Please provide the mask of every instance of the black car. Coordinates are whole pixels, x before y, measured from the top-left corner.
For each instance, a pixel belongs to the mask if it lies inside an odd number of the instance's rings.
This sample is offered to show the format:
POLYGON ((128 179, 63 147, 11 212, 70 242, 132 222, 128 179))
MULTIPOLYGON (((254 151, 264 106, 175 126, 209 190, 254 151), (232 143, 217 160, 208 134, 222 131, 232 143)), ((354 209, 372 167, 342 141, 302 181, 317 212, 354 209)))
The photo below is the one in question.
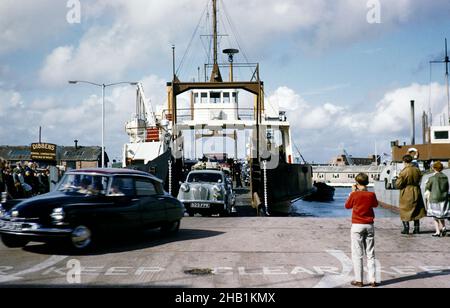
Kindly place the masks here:
POLYGON ((30 241, 47 242, 57 239, 64 240, 77 250, 85 250, 91 247, 94 239, 98 236, 114 233, 124 234, 135 231, 142 231, 147 229, 160 228, 163 233, 176 233, 179 229, 181 220, 185 211, 183 204, 165 192, 161 181, 147 173, 124 169, 94 169, 71 171, 66 173, 54 192, 19 202, 3 200, 0 209, 0 233, 2 241, 6 247, 25 247, 30 241))

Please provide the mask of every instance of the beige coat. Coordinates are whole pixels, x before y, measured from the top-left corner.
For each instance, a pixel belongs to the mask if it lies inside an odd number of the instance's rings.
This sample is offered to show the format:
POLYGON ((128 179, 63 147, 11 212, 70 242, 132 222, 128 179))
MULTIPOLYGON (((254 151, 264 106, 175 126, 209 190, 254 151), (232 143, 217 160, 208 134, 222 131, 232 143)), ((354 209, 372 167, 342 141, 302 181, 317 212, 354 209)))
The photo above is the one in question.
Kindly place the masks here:
POLYGON ((400 174, 396 183, 397 187, 401 190, 400 195, 400 214, 402 221, 406 222, 420 220, 426 216, 426 212, 423 200, 421 191, 420 186, 422 175, 419 169, 412 165, 407 165, 403 171, 400 174))

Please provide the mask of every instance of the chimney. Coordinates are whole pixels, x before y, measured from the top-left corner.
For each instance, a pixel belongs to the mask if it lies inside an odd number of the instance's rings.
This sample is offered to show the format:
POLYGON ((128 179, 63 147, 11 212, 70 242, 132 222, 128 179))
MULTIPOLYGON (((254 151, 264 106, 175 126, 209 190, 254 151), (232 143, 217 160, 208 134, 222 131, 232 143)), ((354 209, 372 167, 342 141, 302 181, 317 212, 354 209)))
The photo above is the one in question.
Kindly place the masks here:
POLYGON ((78 140, 74 140, 75 145, 75 149, 78 150, 78 143, 79 141, 78 140))
POLYGON ((411 129, 412 133, 411 138, 411 145, 415 145, 416 143, 416 136, 415 125, 416 127, 415 120, 415 102, 413 99, 411 102, 411 121, 412 119, 411 126, 412 124, 411 129))

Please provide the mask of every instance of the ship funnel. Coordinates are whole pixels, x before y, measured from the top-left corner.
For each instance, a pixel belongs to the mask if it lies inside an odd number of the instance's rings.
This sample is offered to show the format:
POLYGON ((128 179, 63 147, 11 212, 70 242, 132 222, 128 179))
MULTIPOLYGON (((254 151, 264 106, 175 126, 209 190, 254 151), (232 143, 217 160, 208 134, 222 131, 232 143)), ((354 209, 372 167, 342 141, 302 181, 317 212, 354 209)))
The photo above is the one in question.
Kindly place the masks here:
POLYGON ((416 134, 415 125, 416 127, 415 118, 415 102, 413 99, 411 102, 411 138, 411 145, 415 145, 416 141, 416 134))

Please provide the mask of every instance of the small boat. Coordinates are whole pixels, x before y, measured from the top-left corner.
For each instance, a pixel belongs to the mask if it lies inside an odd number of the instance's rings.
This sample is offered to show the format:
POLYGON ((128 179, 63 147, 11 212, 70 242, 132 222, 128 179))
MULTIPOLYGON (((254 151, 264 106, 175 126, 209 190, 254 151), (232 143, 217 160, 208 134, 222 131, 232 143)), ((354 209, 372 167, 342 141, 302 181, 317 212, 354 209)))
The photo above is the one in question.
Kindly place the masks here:
POLYGON ((312 194, 304 198, 305 201, 312 202, 329 202, 334 201, 334 197, 336 189, 322 182, 315 182, 313 186, 313 190, 312 194))

